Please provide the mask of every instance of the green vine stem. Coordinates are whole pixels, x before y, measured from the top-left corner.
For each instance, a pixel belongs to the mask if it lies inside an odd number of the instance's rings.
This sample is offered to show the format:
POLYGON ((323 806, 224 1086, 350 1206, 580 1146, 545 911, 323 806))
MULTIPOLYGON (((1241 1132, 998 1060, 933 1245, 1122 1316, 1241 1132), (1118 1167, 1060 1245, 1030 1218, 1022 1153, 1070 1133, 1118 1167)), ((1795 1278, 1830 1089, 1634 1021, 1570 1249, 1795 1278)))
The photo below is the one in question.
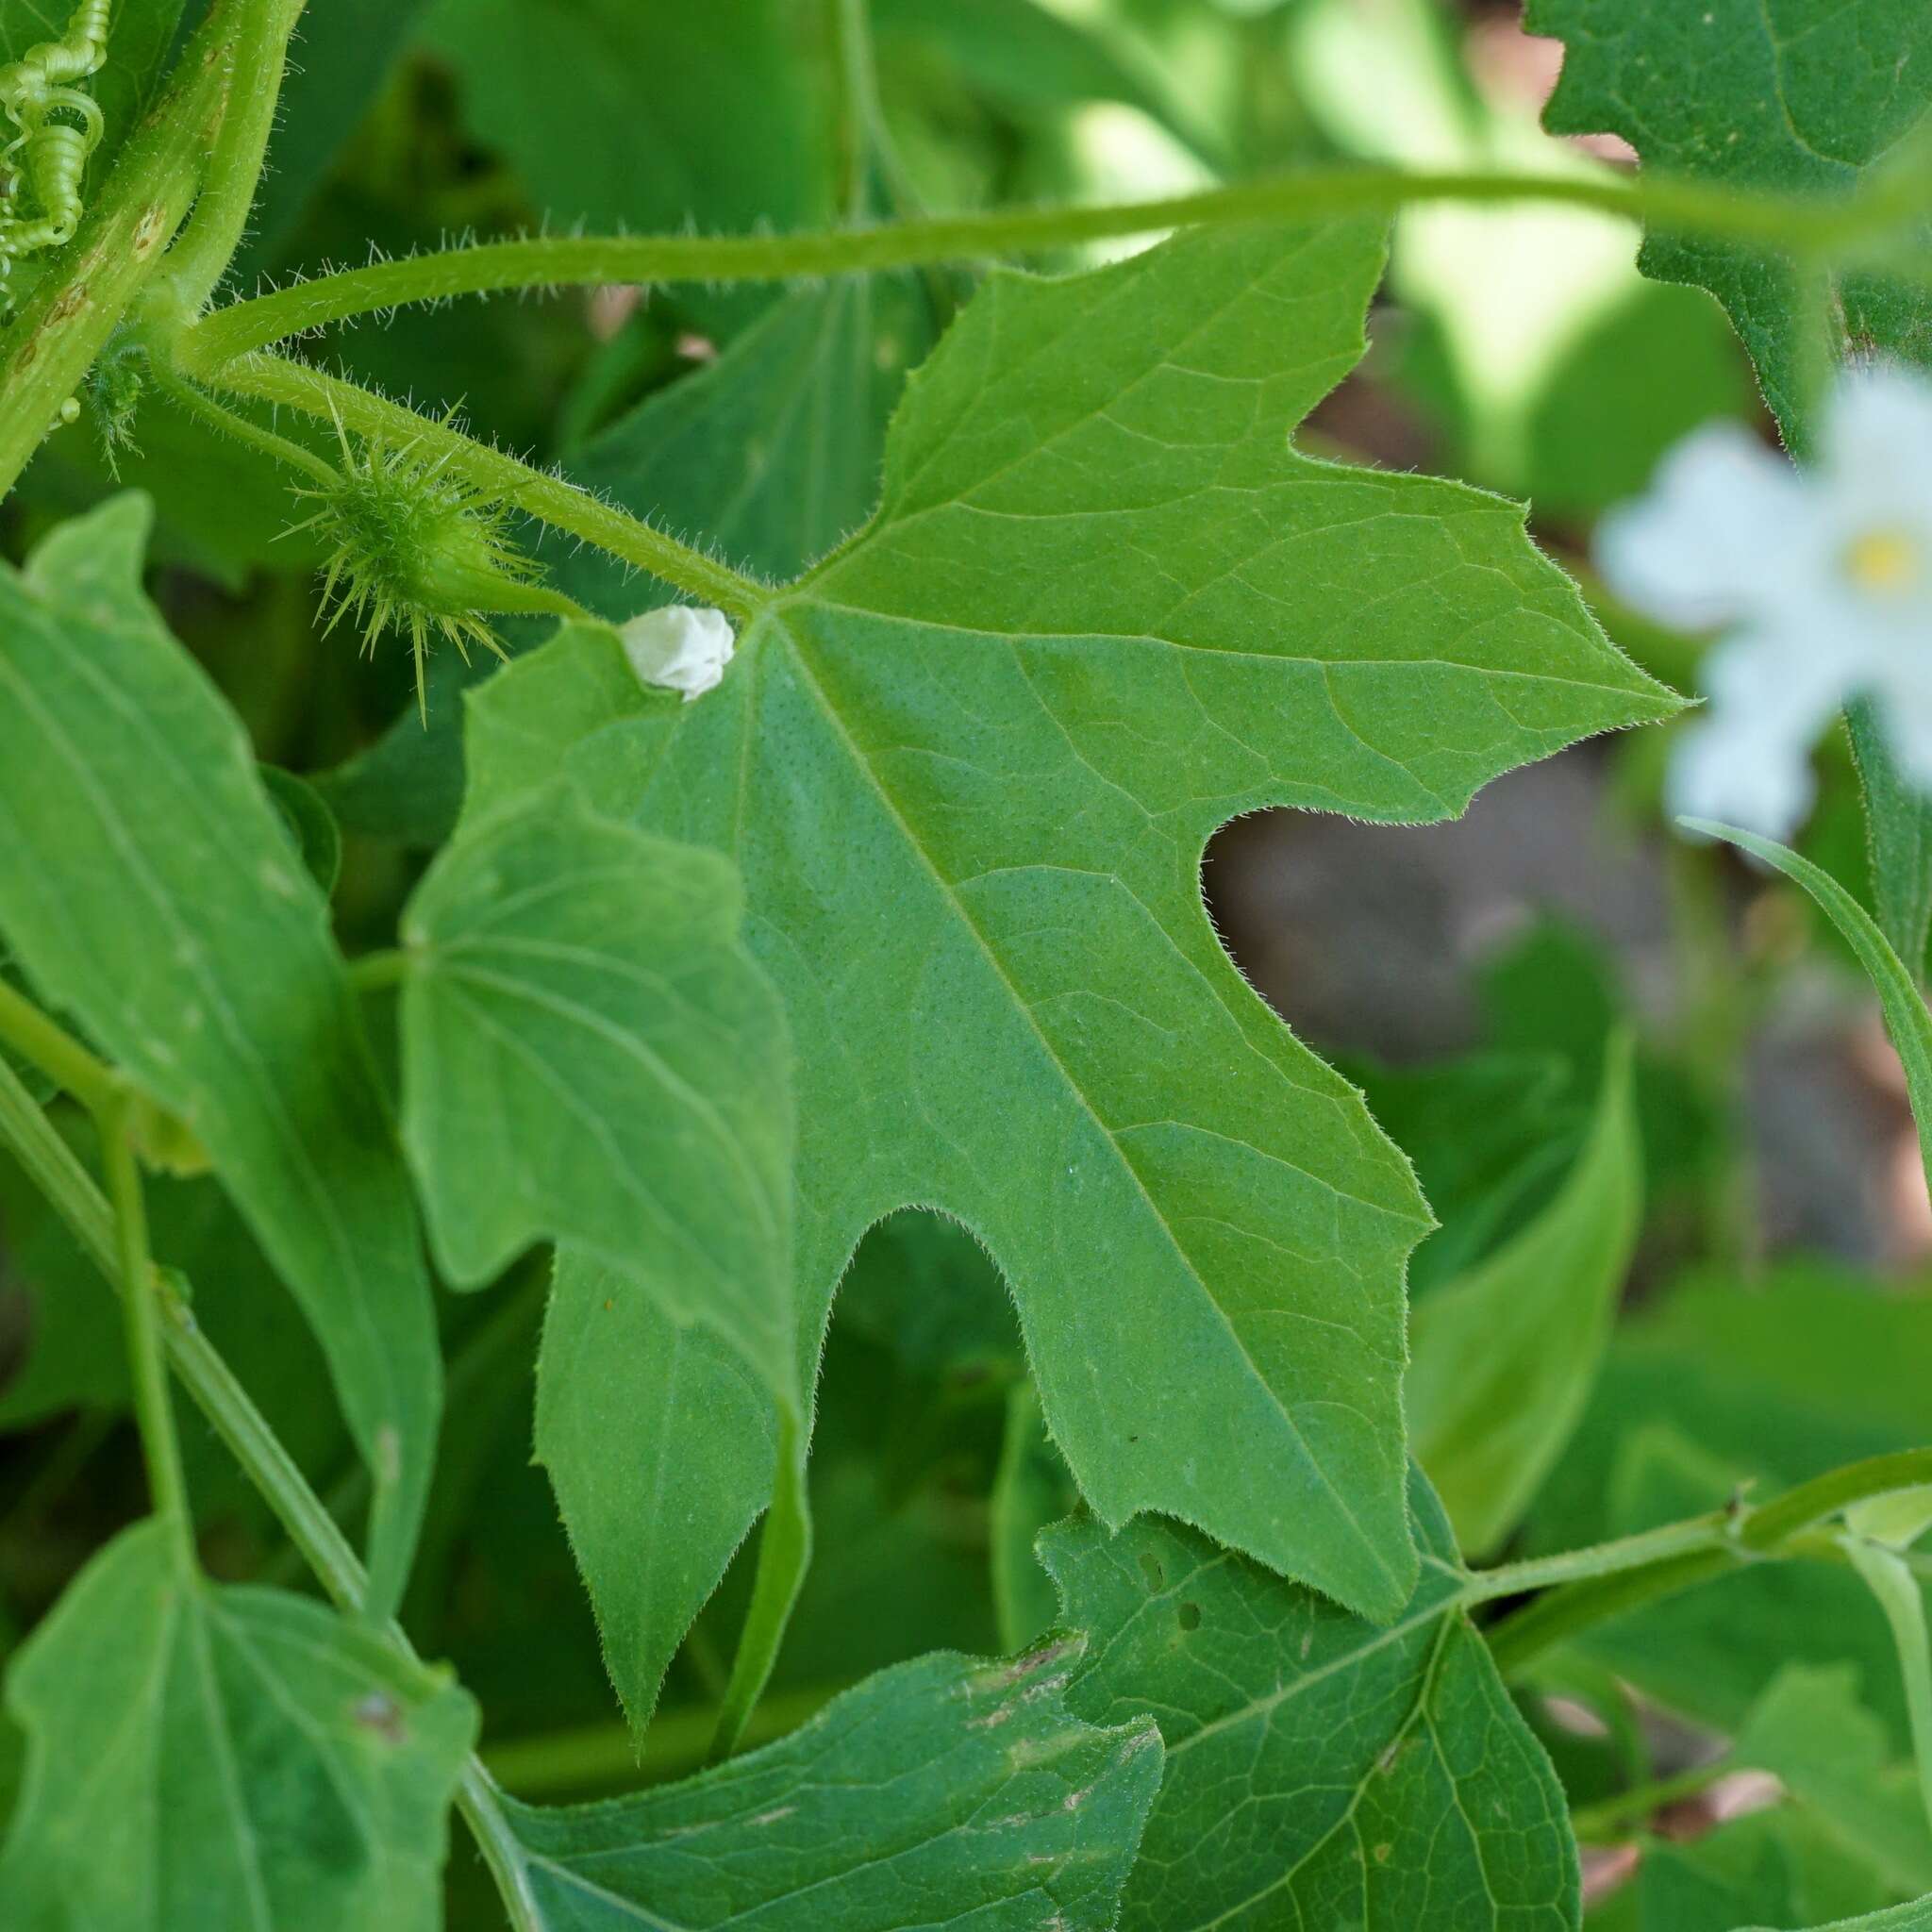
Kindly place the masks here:
POLYGON ((170 289, 183 314, 195 315, 208 301, 241 243, 262 175, 292 35, 306 0, 242 0, 242 17, 225 53, 226 104, 208 160, 206 179, 191 222, 168 258, 170 289))
POLYGON ((185 413, 194 417, 218 434, 253 448, 277 464, 301 472, 329 489, 341 480, 335 468, 317 454, 252 422, 220 403, 170 368, 164 359, 150 356, 147 368, 158 391, 185 413))
POLYGON ((1626 1835, 1626 1827, 1639 1826, 1664 1807, 1697 1795, 1724 1777, 1742 1768, 1734 1757, 1726 1754, 1663 1778, 1650 1782, 1573 1811, 1572 1825, 1575 1837, 1584 1843, 1606 1843, 1626 1835))
POLYGON ((8 493, 136 298, 164 262, 166 247, 191 207, 219 123, 225 89, 225 61, 241 28, 237 0, 223 0, 192 40, 176 67, 174 82, 126 144, 71 249, 39 283, 13 321, 0 331, 0 497, 8 493))
POLYGON ((0 979, 0 1036, 15 1053, 97 1116, 114 1107, 121 1097, 122 1089, 111 1069, 11 987, 0 979))
POLYGON ((171 1541, 187 1574, 196 1574, 192 1521, 178 1442, 176 1439, 158 1321, 143 1190, 130 1117, 131 1092, 125 1091, 95 1114, 113 1219, 119 1289, 127 1342, 133 1407, 146 1467, 154 1512, 167 1524, 171 1541))
POLYGON ((1388 213, 1417 203, 1546 201, 1624 215, 1657 231, 1691 233, 1757 243, 1782 254, 1845 259, 1923 214, 1932 192, 1924 182, 1880 177, 1849 197, 1832 200, 1727 192, 1656 176, 1553 176, 1485 172, 1418 172, 1359 167, 1304 171, 1174 197, 1107 206, 1019 208, 780 236, 542 238, 488 243, 383 263, 299 284, 225 308, 192 325, 178 345, 184 368, 206 376, 248 352, 367 313, 458 296, 579 284, 773 280, 853 274, 952 262, 974 263, 1195 225, 1388 213))
POLYGON ((412 448, 475 487, 483 495, 579 538, 744 622, 764 610, 773 595, 766 587, 569 483, 472 439, 461 431, 305 364, 274 356, 252 354, 211 370, 196 359, 185 373, 233 392, 337 423, 365 439, 412 448))

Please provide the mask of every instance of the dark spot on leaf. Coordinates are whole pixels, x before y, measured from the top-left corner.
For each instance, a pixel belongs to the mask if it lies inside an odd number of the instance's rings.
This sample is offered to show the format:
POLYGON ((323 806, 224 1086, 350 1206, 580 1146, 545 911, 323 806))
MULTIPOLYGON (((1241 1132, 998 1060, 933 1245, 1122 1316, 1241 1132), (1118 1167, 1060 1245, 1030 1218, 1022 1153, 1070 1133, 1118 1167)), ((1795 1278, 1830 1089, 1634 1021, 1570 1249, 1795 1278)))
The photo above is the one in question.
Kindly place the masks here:
POLYGON ((1192 1602, 1182 1602, 1177 1608, 1178 1623, 1183 1631, 1191 1632, 1198 1628, 1202 1622, 1203 1614, 1200 1606, 1192 1602))

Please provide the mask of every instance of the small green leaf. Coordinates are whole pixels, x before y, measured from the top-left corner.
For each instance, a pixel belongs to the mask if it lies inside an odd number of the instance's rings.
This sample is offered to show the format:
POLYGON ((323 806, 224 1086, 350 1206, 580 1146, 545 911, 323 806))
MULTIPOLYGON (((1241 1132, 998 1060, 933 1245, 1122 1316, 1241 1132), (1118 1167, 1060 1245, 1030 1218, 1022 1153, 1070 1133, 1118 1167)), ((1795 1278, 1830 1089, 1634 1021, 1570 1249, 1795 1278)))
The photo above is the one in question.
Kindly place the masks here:
POLYGON ((295 850, 325 899, 332 895, 340 877, 341 862, 341 836, 340 826, 322 795, 308 780, 278 767, 263 765, 260 773, 263 784, 283 820, 295 850))
POLYGON ((1932 1882, 1932 1835, 1908 1773, 1903 1780, 1892 1775, 1885 1728, 1859 1699, 1857 1669, 1847 1664, 1817 1668, 1792 1664, 1780 1672, 1740 1728, 1733 1751, 1738 1763, 1775 1774, 1793 1804, 1847 1854, 1875 1874, 1891 1896, 1925 1890, 1932 1882))
POLYGON ((423 1932, 439 1927, 448 1806, 477 1726, 475 1707, 464 1692, 316 1603, 261 1588, 215 1588, 182 1571, 166 1529, 154 1523, 125 1532, 92 1563, 10 1666, 8 1699, 31 1740, 25 1790, 0 1868, 0 1923, 28 1932, 423 1932))
POLYGON ((178 1116, 206 1152, 324 1345, 345 1414, 376 1483, 370 1537, 373 1613, 386 1616, 399 1595, 426 1491, 440 1402, 441 1360, 410 1188, 322 894, 297 857, 237 721, 140 591, 146 503, 130 494, 57 530, 23 573, 0 567, 0 923, 35 981, 151 1099, 178 1116))
POLYGON ((506 1808, 525 1850, 521 1874, 539 1932, 631 1932, 640 1927, 757 1926, 763 1932, 908 1932, 969 1924, 976 1932, 1103 1932, 1112 1926, 1122 1888, 1160 1776, 1159 1735, 1145 1718, 1106 1730, 1071 1719, 1061 1695, 1082 1641, 1066 1637, 1011 1663, 986 1664, 941 1654, 891 1669, 843 1695, 787 1740, 683 1784, 593 1807, 543 1810, 512 1804, 506 1808))
POLYGON ((1737 844, 1802 887, 1824 910, 1852 948, 1878 993, 1888 1031, 1903 1065, 1910 1105, 1917 1124, 1928 1183, 1932 1183, 1932 1018, 1915 980, 1872 918, 1848 891, 1825 871, 1782 845, 1752 833, 1707 821, 1686 819, 1683 823, 1692 830, 1737 844))
POLYGON ((1467 1613, 1468 1582, 1441 1508, 1419 1474, 1410 1486, 1423 1569, 1415 1593, 1392 1625, 1379 1629, 1176 1524, 1142 1519, 1116 1536, 1078 1520, 1045 1533, 1041 1551, 1060 1590, 1064 1617, 1092 1633, 1068 1692, 1071 1708, 1098 1724, 1151 1707, 1167 1743, 1167 1770, 1122 1909, 1121 1932, 1205 1932, 1208 1927, 1352 1927, 1360 1932, 1551 1932, 1579 1924, 1578 1862, 1556 1774, 1510 1700, 1467 1613))
POLYGON ((1516 1526, 1580 1420, 1606 1349, 1641 1222, 1642 1166, 1634 1116, 1631 1041, 1625 1033, 1612 1045, 1590 1133, 1561 1190, 1535 1220, 1465 1278, 1438 1291, 1415 1310, 1406 1391, 1412 1450, 1431 1477, 1466 1552, 1476 1557, 1494 1551, 1516 1526))

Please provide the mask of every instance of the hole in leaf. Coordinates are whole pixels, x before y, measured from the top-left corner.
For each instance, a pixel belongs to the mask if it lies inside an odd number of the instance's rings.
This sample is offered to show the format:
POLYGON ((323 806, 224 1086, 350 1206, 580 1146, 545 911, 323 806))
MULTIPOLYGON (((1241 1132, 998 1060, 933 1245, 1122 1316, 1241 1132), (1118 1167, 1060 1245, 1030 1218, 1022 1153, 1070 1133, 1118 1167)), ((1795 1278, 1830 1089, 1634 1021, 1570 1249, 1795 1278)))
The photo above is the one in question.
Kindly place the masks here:
POLYGON ((1177 1607, 1177 1618, 1182 1631, 1191 1632, 1198 1628, 1202 1622, 1203 1613, 1199 1606, 1191 1602, 1182 1602, 1177 1607))
POLYGON ((1165 1587, 1164 1571, 1158 1558, 1150 1553, 1142 1552, 1139 1560, 1147 1579, 1150 1591, 1158 1594, 1165 1587))

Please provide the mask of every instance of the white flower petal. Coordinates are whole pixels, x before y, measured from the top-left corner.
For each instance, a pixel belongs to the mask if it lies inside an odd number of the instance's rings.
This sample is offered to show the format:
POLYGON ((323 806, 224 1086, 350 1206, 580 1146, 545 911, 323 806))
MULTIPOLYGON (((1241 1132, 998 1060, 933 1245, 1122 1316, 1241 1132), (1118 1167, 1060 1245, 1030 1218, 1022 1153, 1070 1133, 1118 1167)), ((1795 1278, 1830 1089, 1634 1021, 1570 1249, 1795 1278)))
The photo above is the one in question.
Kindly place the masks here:
POLYGON ((626 658, 641 683, 681 691, 688 702, 718 685, 735 651, 735 639, 729 620, 716 608, 673 606, 648 611, 625 623, 620 633, 626 658))
POLYGON ((1807 523, 1807 487, 1795 469, 1736 424, 1710 425, 1683 441, 1660 466, 1649 495, 1610 511, 1600 523, 1594 547, 1596 561, 1611 590, 1633 607, 1664 624, 1704 629, 1778 607, 1790 572, 1810 548, 1800 541, 1807 523))
POLYGON ((1932 382, 1896 363, 1880 360, 1846 373, 1835 387, 1824 420, 1819 466, 1831 491, 1861 518, 1878 524, 1923 529, 1932 525, 1932 382))
POLYGON ((1810 625, 1733 636, 1707 654, 1700 678, 1711 699, 1708 718, 1684 732, 1674 750, 1667 789, 1672 814, 1713 818, 1782 839, 1807 812, 1816 789, 1808 766, 1809 750, 1857 683, 1856 667, 1810 625))
POLYGON ((1808 812, 1817 788, 1805 749, 1767 742, 1747 732, 1730 730, 1716 719, 1683 731, 1674 746, 1666 778, 1666 802, 1670 816, 1713 820, 1775 839, 1785 840, 1808 812))

